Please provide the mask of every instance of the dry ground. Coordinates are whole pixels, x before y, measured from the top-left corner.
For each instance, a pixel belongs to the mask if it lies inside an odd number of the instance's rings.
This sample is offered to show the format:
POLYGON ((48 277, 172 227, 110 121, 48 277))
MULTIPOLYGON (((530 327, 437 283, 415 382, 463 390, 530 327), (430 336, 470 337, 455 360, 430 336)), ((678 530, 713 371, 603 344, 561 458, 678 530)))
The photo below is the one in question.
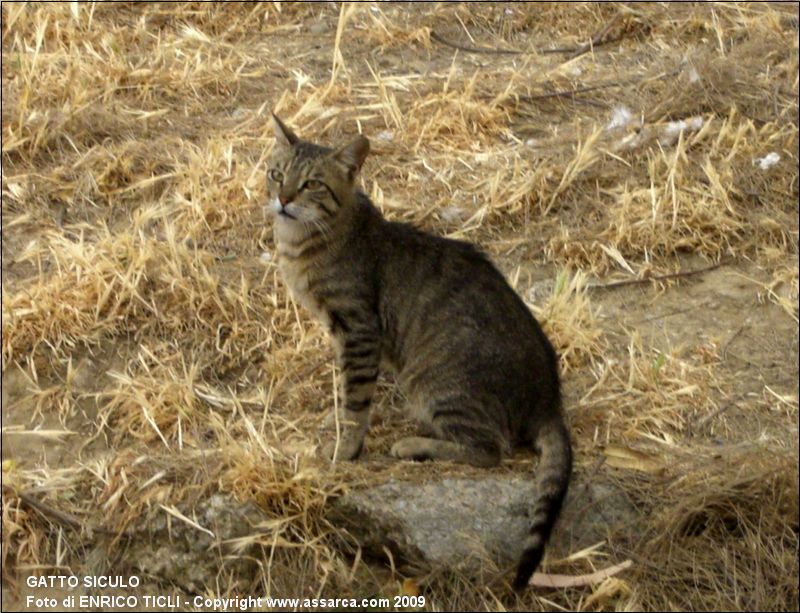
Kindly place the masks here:
MULTIPOLYGON (((2 3, 3 419, 2 553, 4 609, 29 593, 21 579, 32 573, 85 573, 98 540, 113 554, 126 544, 103 531, 140 533, 172 511, 190 515, 194 504, 215 491, 256 503, 275 520, 253 530, 251 554, 270 567, 251 592, 276 596, 374 596, 421 589, 432 611, 462 606, 495 609, 798 609, 798 11, 796 3, 416 4, 31 4, 2 3), (361 483, 462 471, 458 466, 398 464, 385 458, 391 442, 409 427, 389 383, 382 387, 366 455, 357 463, 332 467, 317 458, 318 428, 334 402, 331 348, 321 327, 292 303, 276 273, 270 224, 263 214, 265 159, 271 147, 270 109, 307 137, 332 143, 362 131, 374 144, 362 183, 387 216, 481 244, 530 304, 559 348, 579 475, 616 481, 646 518, 588 551, 544 562, 546 571, 579 575, 630 558, 633 568, 596 586, 513 595, 502 581, 487 585, 435 570, 424 575, 346 551, 325 516, 325 500, 361 483)), ((499 470, 530 471, 533 459, 521 454, 499 470)), ((206 594, 229 594, 231 582, 206 585, 206 594)), ((134 566, 122 556, 112 573, 131 574, 134 566)))

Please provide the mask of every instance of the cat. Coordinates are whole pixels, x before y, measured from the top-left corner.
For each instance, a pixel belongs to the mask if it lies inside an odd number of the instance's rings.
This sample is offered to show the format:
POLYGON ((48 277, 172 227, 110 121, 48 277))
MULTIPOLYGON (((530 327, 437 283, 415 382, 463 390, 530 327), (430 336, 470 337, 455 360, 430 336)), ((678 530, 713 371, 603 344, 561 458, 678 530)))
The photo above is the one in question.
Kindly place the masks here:
POLYGON ((336 150, 299 139, 274 113, 275 143, 267 169, 268 209, 274 217, 274 235, 281 276, 294 298, 316 316, 330 332, 342 374, 342 434, 325 446, 324 453, 333 460, 352 460, 361 453, 368 426, 369 409, 381 365, 393 370, 415 418, 427 427, 429 435, 404 438, 394 443, 390 454, 401 459, 442 459, 483 467, 495 467, 514 446, 532 445, 540 456, 536 477, 538 498, 530 517, 530 529, 512 586, 518 590, 524 587, 537 567, 566 492, 572 468, 571 440, 562 414, 557 354, 528 308, 485 255, 470 243, 433 236, 407 224, 388 221, 356 186, 356 178, 369 151, 369 142, 363 135, 336 150))

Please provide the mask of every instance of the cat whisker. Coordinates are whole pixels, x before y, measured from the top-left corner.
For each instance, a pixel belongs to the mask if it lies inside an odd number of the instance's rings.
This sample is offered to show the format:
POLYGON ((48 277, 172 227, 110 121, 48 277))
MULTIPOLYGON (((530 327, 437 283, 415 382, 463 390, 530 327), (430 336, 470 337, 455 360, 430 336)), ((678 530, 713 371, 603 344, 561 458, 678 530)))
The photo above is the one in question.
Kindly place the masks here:
POLYGON ((331 239, 331 229, 329 224, 320 219, 310 219, 312 226, 318 229, 325 239, 331 239))

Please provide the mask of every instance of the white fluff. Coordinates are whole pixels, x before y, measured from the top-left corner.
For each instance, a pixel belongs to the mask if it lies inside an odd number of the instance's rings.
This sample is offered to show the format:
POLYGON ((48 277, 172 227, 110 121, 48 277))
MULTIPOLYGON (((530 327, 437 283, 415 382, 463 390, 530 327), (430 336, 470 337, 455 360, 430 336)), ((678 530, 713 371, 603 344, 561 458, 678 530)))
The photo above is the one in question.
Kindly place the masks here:
POLYGON ((781 157, 777 152, 771 152, 762 158, 756 158, 753 163, 757 163, 761 170, 767 170, 776 164, 780 161, 781 157))
POLYGON ((444 207, 440 212, 440 217, 446 222, 450 223, 459 222, 463 222, 463 218, 465 211, 463 208, 455 206, 444 207))
POLYGON ((680 133, 688 130, 695 131, 700 130, 704 124, 704 119, 700 116, 694 116, 696 117, 691 117, 685 120, 673 121, 667 124, 664 129, 664 135, 668 137, 672 137, 676 136, 680 133))
POLYGON ((612 113, 612 118, 606 126, 607 131, 608 130, 627 127, 633 120, 632 112, 626 106, 616 106, 612 113))

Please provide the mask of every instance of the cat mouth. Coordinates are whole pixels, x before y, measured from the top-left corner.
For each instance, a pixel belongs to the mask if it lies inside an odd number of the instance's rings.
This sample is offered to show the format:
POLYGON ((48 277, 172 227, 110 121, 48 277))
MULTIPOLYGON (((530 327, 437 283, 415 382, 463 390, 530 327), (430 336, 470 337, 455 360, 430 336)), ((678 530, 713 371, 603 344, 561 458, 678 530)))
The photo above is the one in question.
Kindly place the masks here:
POLYGON ((296 220, 297 218, 284 209, 281 209, 278 214, 281 216, 286 217, 293 220, 296 220))

